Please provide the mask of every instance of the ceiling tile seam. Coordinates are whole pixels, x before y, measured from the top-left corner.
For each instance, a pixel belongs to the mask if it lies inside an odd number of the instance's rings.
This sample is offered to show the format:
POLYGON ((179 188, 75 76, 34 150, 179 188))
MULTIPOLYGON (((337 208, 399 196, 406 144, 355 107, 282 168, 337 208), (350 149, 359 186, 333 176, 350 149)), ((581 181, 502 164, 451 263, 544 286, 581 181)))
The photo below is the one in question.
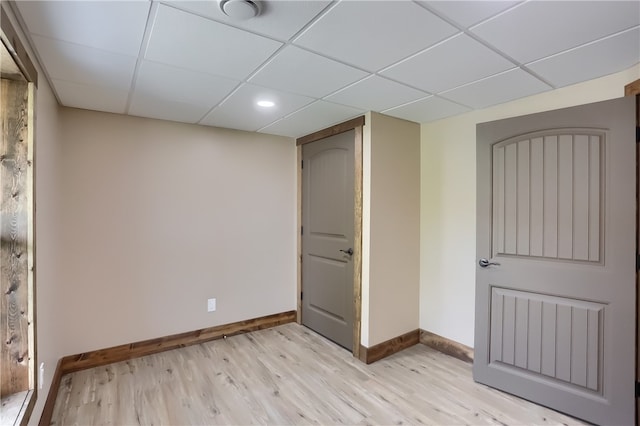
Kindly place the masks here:
MULTIPOLYGON (((247 84, 254 84, 249 82, 251 78, 252 78, 270 62, 290 43, 285 42, 271 55, 260 65, 254 69, 251 73, 242 80, 239 83, 232 91, 219 102, 209 109, 204 116, 201 117, 196 123, 200 124, 209 114, 213 113, 216 108, 223 105, 226 101, 238 91, 242 85, 247 84)), ((303 95, 299 93, 290 92, 282 90, 276 89, 270 89, 273 90, 277 90, 286 93, 300 96, 304 96, 313 100, 310 104, 319 99, 312 96, 303 95)))
POLYGON ((124 113, 129 115, 130 111, 131 105, 135 91, 140 68, 144 60, 149 43, 152 31, 156 21, 158 7, 158 3, 152 2, 148 14, 142 40, 140 45, 132 79, 129 89, 124 113))
POLYGON ((515 67, 498 72, 488 76, 466 83, 460 85, 452 88, 447 89, 437 93, 438 96, 443 95, 452 91, 466 87, 486 80, 505 74, 512 72, 516 70, 520 69, 520 67, 515 67))
POLYGON ((331 10, 339 4, 340 0, 332 0, 329 4, 312 19, 306 24, 295 34, 288 40, 292 43, 294 43, 315 25, 331 10))
MULTIPOLYGON (((202 121, 218 107, 223 105, 234 93, 238 91, 243 84, 252 84, 251 79, 253 78, 270 63, 288 46, 293 45, 293 41, 297 36, 302 34, 314 22, 334 7, 338 3, 330 3, 327 7, 317 14, 315 18, 302 28, 297 34, 288 41, 284 42, 275 52, 245 78, 240 83, 236 88, 218 103, 211 108, 204 116, 197 121, 198 124, 202 124, 202 121)), ((277 89, 279 91, 286 93, 300 96, 304 96, 313 100, 308 104, 290 113, 278 118, 271 123, 257 130, 258 131, 275 123, 313 104, 319 100, 325 98, 320 98, 289 91, 277 89)), ((356 83, 372 76, 373 75, 370 71, 366 71, 360 68, 326 56, 302 47, 296 45, 296 47, 325 58, 351 67, 367 73, 368 75, 357 81, 356 83)))
POLYGON ((304 25, 294 34, 286 41, 291 44, 300 37, 312 26, 338 4, 338 1, 332 1, 326 6, 304 25))
MULTIPOLYGON (((296 38, 318 19, 336 5, 336 2, 331 2, 322 10, 317 14, 299 30, 297 32, 287 39, 278 38, 271 35, 253 30, 237 25, 232 22, 216 19, 213 17, 209 16, 187 9, 181 8, 178 3, 168 3, 163 0, 151 0, 152 3, 159 4, 186 13, 239 30, 258 36, 270 39, 270 40, 284 43, 292 41, 296 38)), ((255 18, 259 20, 259 15, 255 18)))
MULTIPOLYGON (((297 110, 285 115, 278 119, 277 119, 270 123, 256 130, 256 132, 259 132, 268 127, 277 124, 277 123, 286 119, 297 113, 309 108, 316 103, 322 101, 320 100, 316 100, 298 109, 297 110)), ((326 102, 327 101, 323 101, 321 102, 326 102)))
POLYGON ((380 111, 380 113, 385 113, 388 111, 410 105, 411 104, 427 100, 428 99, 435 97, 435 95, 430 95, 422 98, 406 102, 380 111))
POLYGON ((533 0, 524 0, 517 3, 510 7, 495 14, 480 21, 469 26, 468 29, 470 30, 495 19, 516 9, 523 6, 533 0))
POLYGON ((44 36, 34 33, 29 33, 33 36, 38 37, 52 41, 73 46, 97 51, 103 53, 107 53, 111 55, 119 56, 127 58, 135 58, 138 56, 126 54, 121 52, 116 52, 112 50, 108 50, 101 48, 91 46, 84 44, 78 43, 56 38, 54 37, 44 36))
POLYGON ((307 52, 341 64, 369 74, 375 74, 375 72, 368 69, 363 68, 355 64, 347 62, 343 60, 325 54, 301 45, 296 44, 292 41, 287 43, 287 45, 291 45, 307 52))
POLYGON ((230 92, 229 94, 228 94, 220 101, 207 110, 203 116, 194 123, 198 124, 202 124, 205 125, 201 122, 210 114, 213 113, 216 108, 222 105, 238 91, 242 86, 242 85, 246 83, 244 81, 240 81, 230 92))
POLYGON ((178 65, 176 65, 149 59, 144 57, 140 58, 146 63, 159 65, 165 67, 172 68, 190 73, 197 74, 201 74, 214 77, 221 79, 237 82, 241 82, 243 80, 236 79, 225 75, 213 73, 201 70, 194 69, 188 68, 178 65))
POLYGON ((344 104, 327 99, 337 94, 369 79, 374 77, 378 77, 395 83, 400 85, 420 92, 428 96, 433 94, 422 89, 417 88, 407 84, 393 79, 386 76, 381 76, 376 74, 372 74, 359 80, 349 84, 321 98, 320 99, 346 106, 353 107, 355 106, 351 105, 344 104))
POLYGON ((468 109, 469 110, 474 110, 475 108, 457 101, 455 101, 445 97, 437 95, 432 95, 424 98, 412 101, 396 106, 381 111, 381 113, 385 113, 395 109, 411 105, 411 104, 426 100, 428 99, 435 98, 449 102, 468 109))
MULTIPOLYGON (((179 7, 177 3, 166 3, 165 1, 151 0, 153 4, 161 5, 175 10, 213 22, 245 32, 256 36, 265 38, 282 43, 286 41, 286 40, 276 38, 274 36, 258 32, 241 27, 229 22, 221 20, 190 10, 179 7)), ((211 1, 217 1, 215 0, 208 0, 211 1)))
MULTIPOLYGON (((336 3, 332 2, 321 11, 309 22, 293 36, 289 40, 285 41, 275 40, 283 44, 261 64, 257 67, 244 79, 224 98, 205 113, 196 123, 202 125, 202 121, 218 107, 223 105, 230 97, 238 91, 243 84, 254 84, 249 81, 262 70, 278 56, 287 46, 292 45, 292 40, 299 36, 303 32, 314 22, 334 7, 336 3)), ((316 102, 319 98, 302 94, 278 89, 281 92, 300 96, 304 96, 313 100, 308 104, 292 112, 292 114, 316 102)), ((264 128, 284 118, 290 114, 278 118, 264 128)), ((318 53, 312 52, 310 52, 316 54, 318 53)))
MULTIPOLYGON (((420 3, 416 3, 459 30, 466 35, 498 55, 510 62, 516 67, 521 69, 553 89, 557 88, 548 81, 535 73, 528 68, 522 63, 494 46, 472 31, 475 28, 484 23, 496 18, 517 8, 529 2, 531 0, 526 0, 525 2, 519 3, 484 20, 467 28, 458 24, 443 14, 430 7, 426 4, 420 3)), ((445 93, 446 91, 453 90, 457 88, 483 80, 484 78, 464 84, 454 88, 447 89, 437 93, 445 93)), ((485 78, 489 78, 493 76, 489 76, 485 78)))
POLYGON ((640 29, 640 25, 636 25, 629 28, 611 34, 592 41, 587 42, 577 46, 555 53, 551 55, 540 58, 526 63, 525 66, 527 66, 565 54, 578 49, 604 41, 608 39, 616 37, 625 33, 634 31, 640 29))
POLYGON ((462 31, 460 31, 451 36, 441 40, 434 44, 427 47, 404 58, 382 68, 375 72, 376 75, 383 73, 394 67, 412 59, 433 49, 458 37, 461 37, 465 33, 462 31))
POLYGON ((25 41, 29 46, 30 50, 36 57, 31 59, 37 62, 38 70, 43 72, 48 84, 52 91, 59 105, 64 106, 58 93, 57 90, 53 84, 53 80, 48 71, 44 66, 44 62, 35 46, 33 38, 34 34, 30 32, 15 2, 11 1, 6 2, 17 20, 19 28, 26 39, 25 41))

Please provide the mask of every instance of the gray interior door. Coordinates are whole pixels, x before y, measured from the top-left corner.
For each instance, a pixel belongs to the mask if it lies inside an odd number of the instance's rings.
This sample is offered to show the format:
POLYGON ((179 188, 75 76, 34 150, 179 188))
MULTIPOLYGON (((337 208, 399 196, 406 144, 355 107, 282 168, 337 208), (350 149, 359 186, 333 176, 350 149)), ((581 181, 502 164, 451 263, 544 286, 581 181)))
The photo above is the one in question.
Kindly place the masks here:
POLYGON ((355 132, 351 130, 319 141, 303 145, 302 196, 302 287, 303 291, 302 310, 302 323, 351 351, 353 343, 353 329, 354 277, 352 256, 354 235, 354 148, 355 132))
POLYGON ((476 318, 474 376, 475 380, 594 423, 603 424, 632 424, 634 420, 635 322, 635 141, 634 98, 623 98, 614 100, 477 125, 477 258, 500 265, 476 266, 476 318))

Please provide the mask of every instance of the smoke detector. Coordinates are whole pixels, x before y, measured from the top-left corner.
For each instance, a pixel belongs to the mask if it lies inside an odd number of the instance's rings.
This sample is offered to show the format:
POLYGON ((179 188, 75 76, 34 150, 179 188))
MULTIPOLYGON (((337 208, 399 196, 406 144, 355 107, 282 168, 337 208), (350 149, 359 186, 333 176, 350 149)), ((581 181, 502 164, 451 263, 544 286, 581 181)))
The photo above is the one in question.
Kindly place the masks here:
POLYGON ((235 20, 247 20, 257 16, 260 12, 260 5, 258 0, 219 0, 219 6, 224 14, 235 20))

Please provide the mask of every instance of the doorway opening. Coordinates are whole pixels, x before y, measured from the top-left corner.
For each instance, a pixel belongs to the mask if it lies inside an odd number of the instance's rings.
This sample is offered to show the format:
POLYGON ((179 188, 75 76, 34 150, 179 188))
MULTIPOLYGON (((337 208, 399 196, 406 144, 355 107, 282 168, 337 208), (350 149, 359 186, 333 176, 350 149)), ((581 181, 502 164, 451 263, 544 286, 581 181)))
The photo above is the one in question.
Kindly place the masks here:
POLYGON ((35 81, 37 74, 8 19, 2 8, 1 22, 0 65, 0 119, 1 125, 0 160, 0 285, 2 292, 0 303, 0 338, 2 342, 0 353, 0 395, 2 402, 1 424, 26 423, 35 403, 36 395, 35 298, 34 275, 34 211, 33 146, 35 81))

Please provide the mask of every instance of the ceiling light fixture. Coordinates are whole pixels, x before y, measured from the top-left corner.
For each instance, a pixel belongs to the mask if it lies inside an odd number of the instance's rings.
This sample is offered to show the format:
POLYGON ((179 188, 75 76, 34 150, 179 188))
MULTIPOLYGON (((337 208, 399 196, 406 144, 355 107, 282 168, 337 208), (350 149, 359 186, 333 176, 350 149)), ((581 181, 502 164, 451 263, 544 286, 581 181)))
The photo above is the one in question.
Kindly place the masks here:
POLYGON ((260 2, 257 0, 219 0, 219 6, 224 14, 235 20, 248 20, 260 14, 260 2))
POLYGON ((275 103, 271 101, 262 100, 264 101, 258 101, 257 104, 258 106, 263 107, 269 108, 275 106, 275 103))

